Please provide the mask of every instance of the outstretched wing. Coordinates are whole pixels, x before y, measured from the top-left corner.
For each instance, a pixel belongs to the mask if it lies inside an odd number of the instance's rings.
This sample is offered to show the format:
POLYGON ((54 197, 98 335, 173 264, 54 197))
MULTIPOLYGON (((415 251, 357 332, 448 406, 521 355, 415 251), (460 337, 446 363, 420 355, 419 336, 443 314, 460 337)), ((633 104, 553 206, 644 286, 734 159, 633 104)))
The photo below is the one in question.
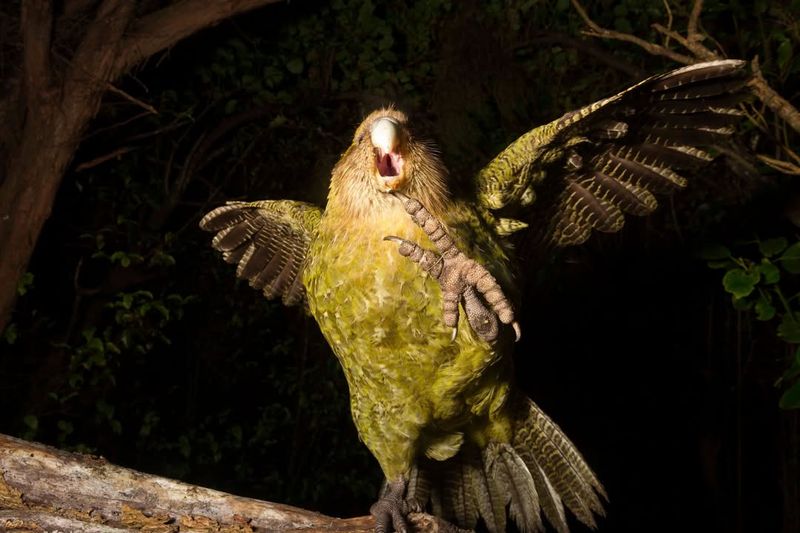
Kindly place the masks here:
POLYGON ((652 212, 658 204, 653 193, 667 193, 686 186, 686 175, 713 158, 703 148, 717 143, 733 132, 733 126, 742 116, 736 105, 746 98, 745 88, 748 76, 744 60, 718 60, 693 65, 649 78, 620 93, 575 111, 522 135, 477 174, 477 188, 480 203, 496 215, 498 232, 507 234, 527 226, 518 220, 520 209, 531 205, 532 218, 545 221, 543 228, 548 241, 559 246, 580 244, 589 237, 593 229, 603 232, 616 232, 624 225, 624 214, 643 215, 652 212))
POLYGON ((302 270, 310 243, 314 236, 321 217, 321 209, 308 203, 284 200, 278 201, 267 200, 254 202, 230 202, 209 212, 200 220, 200 228, 217 234, 212 239, 212 246, 223 254, 224 260, 229 263, 238 263, 236 274, 239 278, 248 280, 251 287, 261 290, 269 300, 280 296, 285 305, 295 305, 305 300, 305 289, 302 284, 302 270))

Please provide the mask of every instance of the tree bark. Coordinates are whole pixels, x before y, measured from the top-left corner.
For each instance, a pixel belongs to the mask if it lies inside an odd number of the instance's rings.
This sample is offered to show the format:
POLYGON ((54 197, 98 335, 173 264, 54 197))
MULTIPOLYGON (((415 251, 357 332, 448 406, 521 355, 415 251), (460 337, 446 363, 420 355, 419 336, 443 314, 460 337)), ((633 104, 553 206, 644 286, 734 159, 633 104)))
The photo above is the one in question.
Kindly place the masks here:
MULTIPOLYGON (((334 518, 298 508, 246 498, 139 472, 110 464, 101 457, 66 452, 0 434, 0 531, 16 532, 29 531, 85 531, 101 533, 145 531, 153 533, 168 533, 188 531, 219 532, 316 532, 365 533, 374 531, 374 520, 368 516, 346 519, 334 518)), ((458 531, 454 526, 429 515, 416 513, 409 516, 413 531, 417 533, 451 532, 458 531)))
MULTIPOLYGON (((21 101, 25 107, 21 130, 11 146, 4 147, 4 175, 0 182, 0 333, 7 324, 15 302, 17 285, 27 266, 42 228, 50 214, 57 190, 88 123, 96 113, 102 96, 111 83, 146 58, 173 45, 188 35, 233 16, 279 0, 225 0, 210 2, 203 0, 182 0, 149 14, 134 19, 136 3, 131 0, 103 0, 64 72, 56 72, 50 61, 53 27, 53 2, 49 0, 22 0, 21 25, 23 52, 21 93, 7 95, 10 102, 21 101)), ((74 15, 73 10, 86 9, 91 3, 72 3, 63 16, 74 15)))

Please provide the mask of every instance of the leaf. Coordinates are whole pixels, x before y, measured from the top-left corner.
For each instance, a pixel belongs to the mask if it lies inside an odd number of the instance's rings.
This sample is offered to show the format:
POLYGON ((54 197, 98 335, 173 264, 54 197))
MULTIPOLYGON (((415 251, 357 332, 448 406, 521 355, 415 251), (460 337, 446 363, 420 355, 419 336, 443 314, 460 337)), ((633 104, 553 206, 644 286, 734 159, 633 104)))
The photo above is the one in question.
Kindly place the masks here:
POLYGON ((742 311, 746 311, 753 307, 754 301, 746 298, 738 298, 734 295, 732 298, 732 306, 737 310, 742 311))
POLYGON ((117 354, 121 354, 120 350, 114 343, 110 341, 106 341, 105 346, 107 350, 113 353, 117 354))
POLYGON ((698 253, 699 258, 709 261, 728 259, 731 257, 731 251, 726 247, 719 244, 711 244, 702 248, 698 253))
POLYGON ((726 291, 732 294, 738 299, 744 298, 751 294, 759 280, 760 276, 759 271, 754 271, 748 272, 740 268, 736 268, 727 272, 724 276, 722 282, 726 291))
POLYGON ((782 237, 778 237, 759 242, 759 249, 764 256, 771 257, 785 250, 788 245, 787 239, 782 237))
POLYGON ((712 269, 729 269, 735 267, 736 263, 731 260, 711 260, 713 261, 708 261, 707 266, 712 269))
POLYGON ((293 74, 298 74, 302 73, 304 66, 304 61, 300 58, 296 57, 291 59, 286 63, 286 67, 289 72, 293 74))
POLYGON ((180 454, 185 458, 189 458, 191 455, 191 445, 189 440, 186 435, 181 435, 178 440, 178 445, 180 454))
POLYGON ((92 337, 92 338, 88 340, 86 344, 88 349, 97 353, 104 353, 104 344, 101 339, 96 337, 92 337))
POLYGON ((780 257, 781 264, 785 270, 791 273, 796 274, 800 273, 800 242, 797 242, 787 248, 780 257))
POLYGON ((778 65, 782 70, 786 68, 792 57, 792 45, 790 40, 784 39, 778 47, 777 52, 777 57, 778 65))
POLYGON ((765 284, 772 284, 777 283, 780 279, 780 271, 777 266, 776 266, 767 259, 765 257, 757 268, 763 278, 765 284))
POLYGON ((96 331, 96 327, 88 327, 81 332, 81 335, 87 343, 94 337, 96 331))
POLYGON ((782 317, 781 323, 778 327, 778 336, 787 342, 795 344, 800 343, 800 313, 795 312, 791 314, 787 313, 782 317))
POLYGON ((74 432, 74 426, 71 422, 62 419, 57 422, 57 426, 61 433, 66 436, 74 432))
POLYGON ((19 335, 18 330, 16 323, 10 323, 3 333, 3 338, 9 345, 13 345, 16 341, 19 335))
POLYGON ((34 415, 27 415, 23 417, 23 423, 29 428, 35 432, 38 428, 38 418, 34 415))
POLYGON ((118 262, 122 266, 127 268, 130 264, 130 258, 125 252, 121 251, 115 251, 110 257, 110 262, 118 262))
POLYGON ((761 321, 766 321, 771 319, 776 315, 776 310, 772 304, 765 298, 762 298, 757 301, 754 308, 756 313, 756 318, 761 321))
POLYGON ((20 279, 17 288, 17 292, 19 296, 25 295, 30 289, 33 285, 34 278, 34 274, 30 272, 25 272, 20 279))
POLYGON ((793 384, 790 388, 783 393, 779 401, 779 406, 783 409, 796 409, 800 408, 800 380, 793 384))

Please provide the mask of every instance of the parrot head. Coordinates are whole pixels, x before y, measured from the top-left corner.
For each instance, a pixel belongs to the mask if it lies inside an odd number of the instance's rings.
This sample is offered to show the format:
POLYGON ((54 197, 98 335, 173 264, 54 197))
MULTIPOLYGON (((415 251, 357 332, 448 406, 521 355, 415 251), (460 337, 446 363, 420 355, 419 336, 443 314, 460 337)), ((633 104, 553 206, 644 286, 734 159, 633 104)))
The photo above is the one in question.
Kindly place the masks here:
POLYGON ((419 199, 433 212, 440 211, 447 197, 446 182, 446 172, 434 144, 418 139, 412 134, 406 114, 392 107, 386 107, 370 113, 356 129, 352 143, 334 168, 331 185, 331 195, 346 200, 356 207, 383 203, 375 198, 386 197, 389 192, 398 191, 419 199))

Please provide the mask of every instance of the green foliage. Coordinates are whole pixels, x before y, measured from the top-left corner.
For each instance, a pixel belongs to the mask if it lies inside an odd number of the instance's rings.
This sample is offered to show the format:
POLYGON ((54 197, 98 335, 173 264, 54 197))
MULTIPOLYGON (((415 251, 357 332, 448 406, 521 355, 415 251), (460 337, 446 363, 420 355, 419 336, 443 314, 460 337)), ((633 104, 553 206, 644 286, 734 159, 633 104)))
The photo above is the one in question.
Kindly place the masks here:
POLYGON ((34 279, 34 275, 30 272, 25 272, 22 276, 18 284, 17 291, 18 295, 21 296, 25 295, 29 290, 33 288, 34 279))
MULTIPOLYGON (((737 310, 754 312, 756 320, 774 324, 776 336, 789 345, 800 345, 800 257, 800 242, 790 243, 784 236, 763 240, 757 240, 742 246, 743 253, 734 255, 730 249, 718 244, 708 246, 699 254, 707 261, 710 268, 725 270, 722 280, 723 289, 731 295, 732 305, 737 310)), ((786 409, 800 408, 800 346, 796 346, 787 359, 787 368, 775 385, 785 389, 779 401, 780 407, 786 409)))

